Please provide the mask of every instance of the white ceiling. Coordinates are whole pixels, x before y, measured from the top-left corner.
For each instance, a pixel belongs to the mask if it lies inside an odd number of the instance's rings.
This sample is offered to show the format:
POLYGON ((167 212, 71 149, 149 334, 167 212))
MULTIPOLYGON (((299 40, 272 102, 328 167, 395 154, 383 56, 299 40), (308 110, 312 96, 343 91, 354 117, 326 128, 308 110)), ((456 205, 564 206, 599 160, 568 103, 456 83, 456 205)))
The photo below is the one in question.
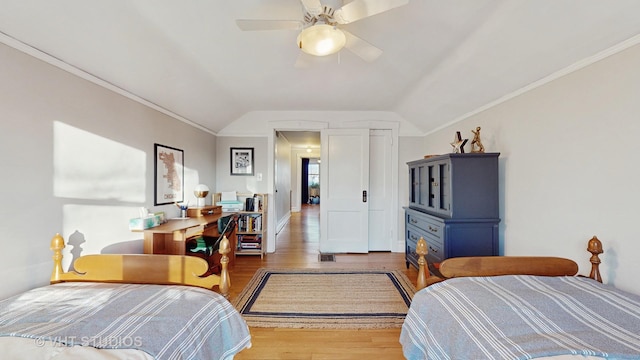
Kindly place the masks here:
POLYGON ((55 0, 0 0, 0 40, 23 43, 216 133, 248 112, 273 111, 382 111, 394 113, 426 133, 461 118, 564 69, 571 68, 598 58, 597 54, 617 46, 638 42, 640 31, 640 0, 410 0, 408 5, 346 25, 345 29, 385 51, 374 63, 367 63, 346 50, 326 58, 310 58, 311 64, 306 68, 293 67, 300 52, 296 45, 297 32, 292 30, 243 32, 235 25, 235 19, 302 19, 300 0, 55 0))

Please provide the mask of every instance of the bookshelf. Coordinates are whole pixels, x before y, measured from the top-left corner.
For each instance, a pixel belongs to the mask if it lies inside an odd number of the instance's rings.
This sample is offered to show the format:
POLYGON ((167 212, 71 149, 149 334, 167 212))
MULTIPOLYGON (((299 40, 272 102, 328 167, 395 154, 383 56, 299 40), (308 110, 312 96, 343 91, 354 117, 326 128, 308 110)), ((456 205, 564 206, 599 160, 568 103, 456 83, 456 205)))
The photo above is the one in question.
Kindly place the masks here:
POLYGON ((237 243, 235 255, 260 255, 262 259, 266 250, 267 230, 267 220, 268 198, 267 194, 262 194, 258 193, 246 198, 254 200, 245 201, 245 210, 237 212, 237 222, 236 229, 237 243), (253 202, 252 209, 247 207, 253 202))

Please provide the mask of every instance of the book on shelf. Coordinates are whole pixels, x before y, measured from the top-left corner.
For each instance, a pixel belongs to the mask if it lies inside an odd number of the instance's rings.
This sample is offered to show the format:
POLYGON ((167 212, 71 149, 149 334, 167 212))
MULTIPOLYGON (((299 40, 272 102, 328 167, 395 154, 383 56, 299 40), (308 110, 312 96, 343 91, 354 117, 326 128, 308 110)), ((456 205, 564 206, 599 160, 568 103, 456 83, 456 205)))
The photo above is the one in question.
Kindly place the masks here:
POLYGON ((238 232, 258 232, 262 231, 262 217, 260 214, 256 215, 252 214, 248 214, 244 215, 241 215, 238 220, 238 232))
POLYGON ((263 211, 263 206, 264 202, 263 195, 255 194, 253 197, 252 205, 253 205, 252 209, 247 209, 248 211, 261 212, 263 211))
POLYGON ((240 248, 243 249, 261 249, 261 244, 259 243, 241 243, 240 248))
POLYGON ((261 235, 257 234, 240 234, 242 235, 237 235, 237 238, 238 242, 260 242, 263 240, 262 239, 261 235))
POLYGON ((262 249, 262 242, 256 239, 250 240, 252 241, 246 240, 238 243, 238 249, 242 250, 243 249, 262 249))
POLYGON ((261 239, 258 237, 254 237, 252 238, 245 238, 241 241, 244 242, 250 242, 252 243, 261 242, 261 239))
POLYGON ((247 197, 245 200, 245 210, 248 211, 256 211, 254 210, 255 208, 254 203, 255 197, 247 197))

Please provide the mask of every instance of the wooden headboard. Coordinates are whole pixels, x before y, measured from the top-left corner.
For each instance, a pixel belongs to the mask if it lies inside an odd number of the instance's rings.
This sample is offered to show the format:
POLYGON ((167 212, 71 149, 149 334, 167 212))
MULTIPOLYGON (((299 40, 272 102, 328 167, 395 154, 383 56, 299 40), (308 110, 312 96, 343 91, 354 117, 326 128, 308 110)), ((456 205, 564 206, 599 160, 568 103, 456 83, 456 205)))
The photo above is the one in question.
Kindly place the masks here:
MULTIPOLYGON (((578 271, 578 265, 572 260, 564 258, 531 256, 490 256, 449 258, 438 264, 428 264, 425 257, 428 253, 426 241, 421 237, 417 244, 416 251, 418 258, 419 269, 417 285, 418 290, 437 282, 456 277, 514 275, 564 276, 575 276, 578 271), (433 270, 436 275, 430 275, 429 268, 433 270)), ((592 255, 590 260, 592 267, 589 278, 602 282, 599 270, 600 259, 599 254, 603 253, 601 241, 595 235, 588 243, 587 249, 592 255)))
POLYGON ((230 244, 226 236, 221 240, 219 251, 221 255, 221 275, 200 276, 208 271, 209 265, 204 259, 192 256, 169 255, 133 254, 112 254, 84 255, 74 261, 74 271, 65 272, 62 267, 62 250, 65 246, 64 239, 59 233, 52 238, 50 247, 53 252, 54 267, 51 276, 51 283, 78 281, 149 284, 183 285, 196 286, 213 290, 215 286, 219 286, 219 292, 227 298, 231 284, 228 269, 229 259, 227 255, 230 251, 230 244))

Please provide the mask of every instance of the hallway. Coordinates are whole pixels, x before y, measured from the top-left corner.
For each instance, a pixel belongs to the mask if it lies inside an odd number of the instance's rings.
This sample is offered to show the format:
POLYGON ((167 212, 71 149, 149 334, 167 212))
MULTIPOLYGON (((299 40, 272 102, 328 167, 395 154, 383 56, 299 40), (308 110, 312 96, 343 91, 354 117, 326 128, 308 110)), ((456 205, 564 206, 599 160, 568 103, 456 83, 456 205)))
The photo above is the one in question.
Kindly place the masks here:
POLYGON ((277 236, 276 249, 276 254, 291 253, 306 257, 310 254, 316 261, 318 252, 320 236, 320 205, 301 204, 301 212, 293 212, 290 219, 277 236))

